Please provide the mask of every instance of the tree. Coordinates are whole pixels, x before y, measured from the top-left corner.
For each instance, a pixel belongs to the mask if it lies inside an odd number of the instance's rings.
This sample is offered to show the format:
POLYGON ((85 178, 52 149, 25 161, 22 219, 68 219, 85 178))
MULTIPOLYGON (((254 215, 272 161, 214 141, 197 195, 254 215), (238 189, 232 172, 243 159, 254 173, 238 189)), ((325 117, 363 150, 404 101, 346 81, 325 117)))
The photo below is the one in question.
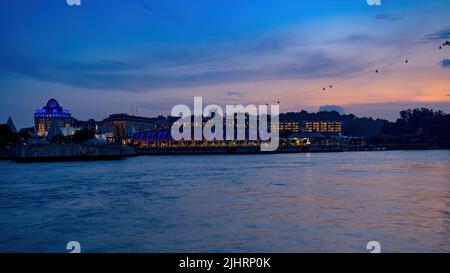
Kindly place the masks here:
POLYGON ((415 109, 409 109, 400 112, 400 118, 394 123, 387 123, 382 128, 382 134, 397 138, 393 138, 401 141, 407 144, 416 142, 420 140, 423 143, 428 143, 445 147, 450 147, 450 115, 440 111, 436 111, 425 108, 417 108, 415 109))
POLYGON ((11 131, 10 127, 6 124, 1 124, 0 127, 0 148, 3 148, 13 143, 17 140, 17 134, 11 131))

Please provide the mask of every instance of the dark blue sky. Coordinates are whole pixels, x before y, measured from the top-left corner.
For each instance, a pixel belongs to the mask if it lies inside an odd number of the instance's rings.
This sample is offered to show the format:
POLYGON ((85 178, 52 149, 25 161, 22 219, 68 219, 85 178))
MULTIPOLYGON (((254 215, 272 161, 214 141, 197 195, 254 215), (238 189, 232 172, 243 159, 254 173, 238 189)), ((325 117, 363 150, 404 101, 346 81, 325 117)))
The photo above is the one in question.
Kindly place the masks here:
POLYGON ((399 109, 410 105, 424 105, 450 110, 449 69, 445 65, 450 57, 449 51, 433 51, 441 40, 450 39, 450 0, 425 1, 415 0, 383 0, 380 7, 368 6, 365 0, 334 1, 313 1, 203 0, 179 1, 113 0, 107 1, 83 0, 80 7, 69 7, 64 0, 2 0, 0 6, 0 122, 11 114, 19 127, 32 125, 32 113, 53 96, 80 118, 102 118, 113 112, 130 112, 131 107, 138 107, 140 115, 168 114, 174 105, 180 103, 192 103, 192 96, 203 96, 207 102, 222 104, 227 103, 251 103, 260 104, 282 100, 281 111, 316 110, 320 105, 337 104, 358 114, 394 118, 399 109), (367 77, 337 86, 330 95, 315 91, 304 95, 303 91, 335 81, 410 53, 417 59, 409 67, 394 65, 380 78, 367 77), (416 51, 424 52, 423 55, 414 55, 416 51))

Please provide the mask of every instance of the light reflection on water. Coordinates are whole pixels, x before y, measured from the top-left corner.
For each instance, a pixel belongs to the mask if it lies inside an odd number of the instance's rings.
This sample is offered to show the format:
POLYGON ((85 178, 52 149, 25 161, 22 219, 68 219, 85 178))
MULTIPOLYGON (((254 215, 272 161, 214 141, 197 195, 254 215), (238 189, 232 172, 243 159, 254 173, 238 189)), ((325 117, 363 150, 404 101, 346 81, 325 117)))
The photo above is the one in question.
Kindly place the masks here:
POLYGON ((450 252, 450 151, 412 151, 312 154, 248 155, 183 156, 137 157, 121 161, 18 164, 0 161, 0 252, 65 252, 65 244, 72 240, 80 241, 84 252, 365 252, 367 241, 378 240, 384 252, 450 252))

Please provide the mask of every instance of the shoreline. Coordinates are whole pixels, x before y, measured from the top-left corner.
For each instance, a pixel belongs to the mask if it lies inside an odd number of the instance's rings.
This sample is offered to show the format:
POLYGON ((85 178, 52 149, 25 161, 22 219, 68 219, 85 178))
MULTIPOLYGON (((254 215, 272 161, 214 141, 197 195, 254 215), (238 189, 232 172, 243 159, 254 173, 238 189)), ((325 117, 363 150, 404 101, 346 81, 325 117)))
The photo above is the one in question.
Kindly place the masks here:
POLYGON ((290 146, 280 147, 277 151, 267 152, 260 151, 260 146, 238 146, 216 147, 181 147, 159 148, 142 148, 129 146, 107 145, 103 146, 81 145, 74 146, 58 145, 44 145, 46 146, 27 147, 25 152, 23 148, 10 153, 13 155, 0 157, 0 161, 11 161, 17 163, 54 162, 87 161, 104 161, 121 160, 129 157, 148 156, 171 156, 194 155, 208 156, 209 155, 220 155, 283 154, 306 153, 332 153, 355 152, 397 151, 441 150, 450 150, 450 148, 433 146, 435 147, 430 147, 403 145, 399 145, 384 147, 361 146, 359 147, 344 147, 337 145, 290 146))

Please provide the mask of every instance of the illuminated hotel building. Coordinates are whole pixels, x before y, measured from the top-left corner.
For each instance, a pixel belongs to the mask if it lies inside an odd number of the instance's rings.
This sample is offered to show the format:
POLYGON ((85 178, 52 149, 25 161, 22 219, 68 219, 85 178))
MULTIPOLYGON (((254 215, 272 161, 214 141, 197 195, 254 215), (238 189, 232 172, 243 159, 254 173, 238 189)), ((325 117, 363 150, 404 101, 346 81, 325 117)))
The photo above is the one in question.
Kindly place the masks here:
POLYGON ((299 122, 280 122, 279 125, 279 130, 280 132, 287 131, 295 133, 301 132, 301 127, 299 122))
POLYGON ((128 137, 134 135, 132 134, 153 130, 158 128, 158 124, 162 122, 156 118, 149 118, 136 116, 132 116, 127 114, 114 114, 103 120, 103 130, 106 131, 113 132, 115 137, 122 138, 128 137))
POLYGON ((338 121, 306 121, 305 124, 305 131, 308 132, 331 133, 332 134, 342 134, 343 129, 342 128, 342 122, 338 121))
POLYGON ((42 109, 36 110, 34 117, 35 129, 35 133, 40 136, 47 136, 47 135, 51 128, 53 123, 56 123, 58 128, 68 128, 73 126, 74 120, 71 115, 70 111, 66 109, 63 109, 55 99, 50 99, 47 103, 42 109))
POLYGON ((140 133, 152 130, 156 130, 169 129, 171 124, 169 120, 161 116, 154 118, 149 118, 136 116, 125 114, 114 114, 101 121, 96 121, 92 119, 85 121, 78 120, 72 116, 69 110, 63 109, 55 99, 50 99, 42 109, 36 110, 34 115, 35 131, 36 135, 46 137, 51 130, 52 126, 60 131, 65 136, 73 135, 78 130, 88 130, 94 133, 98 139, 116 138, 119 140, 128 137, 133 136, 133 134, 140 133))

